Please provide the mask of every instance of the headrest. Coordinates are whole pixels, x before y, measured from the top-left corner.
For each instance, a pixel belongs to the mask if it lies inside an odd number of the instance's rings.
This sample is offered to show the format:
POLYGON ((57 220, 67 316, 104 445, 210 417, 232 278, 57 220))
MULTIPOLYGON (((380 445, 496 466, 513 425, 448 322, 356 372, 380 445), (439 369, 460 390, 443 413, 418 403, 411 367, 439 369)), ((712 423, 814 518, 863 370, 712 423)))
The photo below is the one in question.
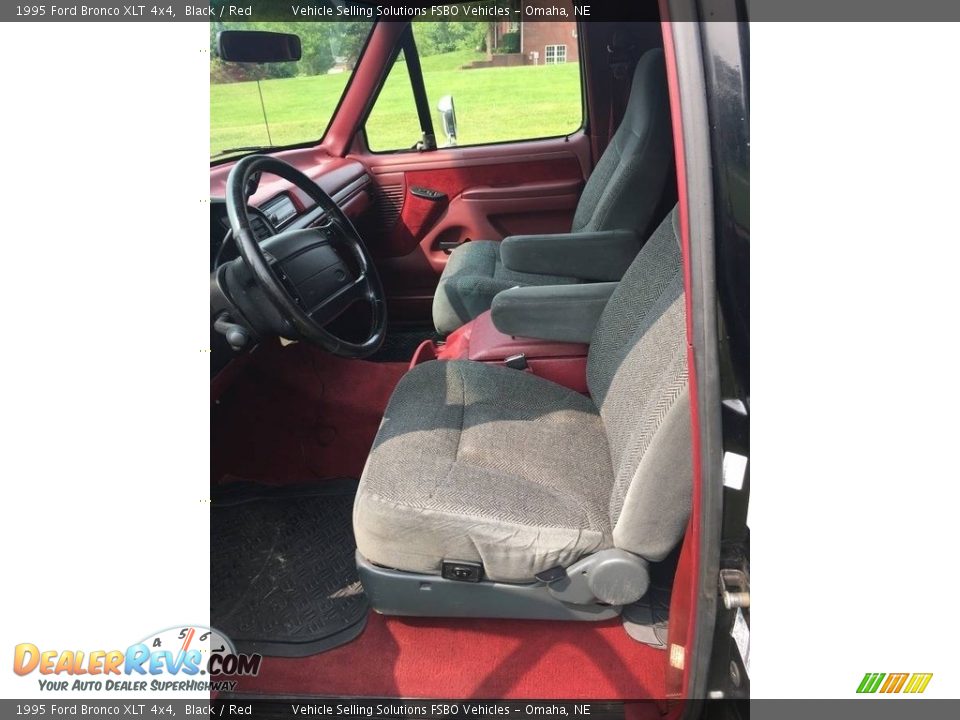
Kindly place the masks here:
POLYGON ((665 62, 663 50, 658 48, 649 50, 640 58, 634 71, 628 104, 621 124, 630 128, 634 132, 641 132, 650 123, 652 114, 663 114, 669 106, 669 99, 667 88, 665 62))

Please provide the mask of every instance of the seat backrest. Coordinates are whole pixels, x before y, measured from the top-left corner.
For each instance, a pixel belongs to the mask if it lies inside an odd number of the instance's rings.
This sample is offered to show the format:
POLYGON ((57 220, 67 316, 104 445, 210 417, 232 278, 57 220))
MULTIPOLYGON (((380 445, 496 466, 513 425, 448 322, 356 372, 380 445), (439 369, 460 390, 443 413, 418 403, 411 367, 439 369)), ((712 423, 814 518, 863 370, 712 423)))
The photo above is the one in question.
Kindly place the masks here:
POLYGON ((673 157, 672 137, 664 55, 662 50, 654 49, 646 52, 638 62, 634 72, 629 99, 622 121, 589 178, 579 201, 573 221, 572 232, 629 229, 644 233, 652 222, 667 181, 673 157))
POLYGON ((659 225, 625 274, 603 312, 590 344, 586 377, 592 399, 598 407, 608 439, 615 476, 609 507, 614 545, 653 561, 662 560, 681 539, 689 512, 692 481, 691 436, 687 379, 686 329, 682 270, 676 207, 659 225))

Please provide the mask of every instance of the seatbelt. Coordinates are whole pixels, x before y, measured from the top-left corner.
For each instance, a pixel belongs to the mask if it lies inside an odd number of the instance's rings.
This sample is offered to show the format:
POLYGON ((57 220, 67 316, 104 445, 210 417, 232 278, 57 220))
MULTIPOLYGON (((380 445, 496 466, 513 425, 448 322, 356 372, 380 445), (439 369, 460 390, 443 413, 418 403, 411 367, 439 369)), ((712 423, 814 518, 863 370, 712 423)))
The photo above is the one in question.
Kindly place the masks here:
POLYGON ((412 28, 412 24, 410 24, 405 34, 402 45, 413 92, 422 135, 420 150, 433 150, 437 147, 430 108, 422 72, 419 55, 416 46, 412 28))
POLYGON ((623 117, 629 93, 633 69, 636 63, 638 46, 636 37, 629 33, 619 30, 614 30, 607 48, 608 64, 611 75, 608 116, 608 132, 606 140, 606 146, 610 143, 623 117))

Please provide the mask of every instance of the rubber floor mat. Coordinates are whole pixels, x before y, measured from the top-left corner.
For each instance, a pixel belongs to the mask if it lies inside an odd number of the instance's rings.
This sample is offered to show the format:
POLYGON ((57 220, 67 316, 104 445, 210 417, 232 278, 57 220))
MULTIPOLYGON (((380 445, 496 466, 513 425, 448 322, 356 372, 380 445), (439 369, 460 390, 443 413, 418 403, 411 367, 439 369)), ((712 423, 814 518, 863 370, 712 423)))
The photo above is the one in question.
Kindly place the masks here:
POLYGON ((436 333, 432 325, 414 325, 410 326, 389 327, 382 345, 375 353, 368 357, 368 361, 379 362, 400 362, 409 363, 420 344, 427 339, 437 341, 443 338, 436 333))
POLYGON ((302 657, 324 651, 351 641, 363 630, 369 607, 358 578, 355 562, 355 544, 352 527, 352 510, 357 480, 334 480, 309 487, 297 486, 273 487, 250 483, 232 483, 215 489, 211 512, 211 624, 232 639, 239 651, 286 657, 302 657))

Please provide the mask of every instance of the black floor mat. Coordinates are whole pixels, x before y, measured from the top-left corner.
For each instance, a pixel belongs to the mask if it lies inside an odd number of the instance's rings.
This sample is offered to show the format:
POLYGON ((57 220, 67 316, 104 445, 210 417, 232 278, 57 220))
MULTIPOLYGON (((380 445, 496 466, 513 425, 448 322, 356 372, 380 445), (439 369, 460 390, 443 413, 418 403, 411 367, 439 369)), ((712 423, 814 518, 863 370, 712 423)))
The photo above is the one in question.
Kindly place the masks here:
POLYGON ((211 625, 233 640, 239 651, 291 657, 311 655, 349 642, 363 630, 369 606, 357 576, 352 519, 353 501, 357 485, 355 480, 334 480, 308 487, 277 488, 248 483, 237 483, 216 489, 211 510, 211 625))
POLYGON ((417 348, 422 342, 429 339, 436 340, 441 339, 432 326, 424 325, 401 325, 389 328, 383 344, 379 350, 367 359, 376 362, 409 362, 417 348))

